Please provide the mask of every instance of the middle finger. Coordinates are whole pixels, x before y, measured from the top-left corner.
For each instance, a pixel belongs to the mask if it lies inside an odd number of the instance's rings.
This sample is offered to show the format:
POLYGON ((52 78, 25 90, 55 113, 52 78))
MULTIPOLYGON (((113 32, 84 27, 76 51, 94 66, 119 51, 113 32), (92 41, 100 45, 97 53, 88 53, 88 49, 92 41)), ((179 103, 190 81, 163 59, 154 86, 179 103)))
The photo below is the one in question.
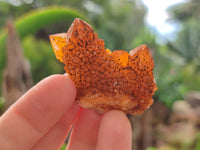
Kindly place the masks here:
POLYGON ((80 150, 78 149, 85 150, 92 150, 96 149, 97 139, 98 131, 102 115, 99 114, 93 110, 87 109, 82 109, 81 113, 78 120, 77 121, 72 132, 68 146, 67 150, 80 150))

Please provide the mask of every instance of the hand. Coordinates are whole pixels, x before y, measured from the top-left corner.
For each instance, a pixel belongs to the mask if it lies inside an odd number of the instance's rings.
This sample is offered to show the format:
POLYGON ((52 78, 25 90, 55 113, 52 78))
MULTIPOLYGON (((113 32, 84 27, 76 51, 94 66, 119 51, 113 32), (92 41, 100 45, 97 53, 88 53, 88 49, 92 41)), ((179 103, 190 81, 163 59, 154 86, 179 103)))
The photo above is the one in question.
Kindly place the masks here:
POLYGON ((101 115, 92 110, 80 108, 74 101, 76 96, 76 88, 72 81, 65 75, 53 75, 40 82, 26 93, 0 117, 0 149, 3 150, 58 150, 65 140, 71 129, 72 131, 68 145, 67 150, 131 150, 131 127, 129 121, 123 112, 114 110, 101 115))

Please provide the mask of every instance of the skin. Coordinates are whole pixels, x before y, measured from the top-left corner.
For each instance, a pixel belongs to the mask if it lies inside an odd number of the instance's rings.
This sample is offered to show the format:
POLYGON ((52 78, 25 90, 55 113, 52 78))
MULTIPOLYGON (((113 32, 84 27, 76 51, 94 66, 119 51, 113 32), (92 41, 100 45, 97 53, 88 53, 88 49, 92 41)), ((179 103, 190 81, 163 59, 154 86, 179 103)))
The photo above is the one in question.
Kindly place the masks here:
POLYGON ((43 149, 47 150, 59 150, 71 130, 72 131, 68 145, 67 150, 123 150, 121 149, 131 150, 131 126, 129 120, 123 112, 115 110, 110 111, 103 114, 99 114, 93 110, 85 109, 81 108, 75 103, 76 89, 72 80, 65 75, 54 75, 44 79, 27 92, 0 117, 0 149, 9 150, 39 150, 43 149))

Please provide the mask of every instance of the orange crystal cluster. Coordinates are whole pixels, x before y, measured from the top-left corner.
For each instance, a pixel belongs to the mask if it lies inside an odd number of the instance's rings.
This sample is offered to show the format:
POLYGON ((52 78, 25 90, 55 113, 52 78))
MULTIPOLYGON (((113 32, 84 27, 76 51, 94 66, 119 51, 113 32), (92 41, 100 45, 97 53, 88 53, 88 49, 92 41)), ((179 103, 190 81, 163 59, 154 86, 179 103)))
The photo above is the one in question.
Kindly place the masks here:
POLYGON ((142 45, 129 52, 119 50, 111 52, 107 49, 105 49, 103 40, 98 38, 96 33, 95 33, 90 25, 78 18, 76 18, 70 27, 67 33, 63 33, 50 35, 50 40, 57 58, 60 61, 65 64, 65 71, 74 82, 77 88, 77 93, 76 102, 83 107, 88 108, 92 108, 100 112, 105 112, 114 109, 121 110, 128 114, 135 115, 139 115, 153 103, 152 96, 157 88, 154 80, 153 71, 154 63, 149 49, 146 45, 142 45))

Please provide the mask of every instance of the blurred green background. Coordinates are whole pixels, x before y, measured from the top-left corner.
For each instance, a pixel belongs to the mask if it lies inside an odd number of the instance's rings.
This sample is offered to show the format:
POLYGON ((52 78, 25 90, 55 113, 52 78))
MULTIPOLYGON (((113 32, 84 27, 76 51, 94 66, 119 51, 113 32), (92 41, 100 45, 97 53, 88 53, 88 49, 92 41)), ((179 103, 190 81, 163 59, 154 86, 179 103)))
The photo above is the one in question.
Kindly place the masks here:
MULTIPOLYGON (((154 100, 165 105, 167 109, 171 110, 175 101, 185 99, 185 95, 191 91, 200 91, 200 4, 200 0, 189 0, 185 3, 181 3, 171 6, 166 10, 169 15, 168 22, 178 24, 177 28, 166 37, 157 30, 149 25, 146 20, 148 9, 142 0, 75 0, 71 1, 63 0, 30 0, 6 1, 0 0, 0 86, 2 81, 2 73, 6 63, 6 38, 7 34, 6 27, 6 23, 9 18, 12 18, 19 34, 24 51, 24 55, 31 62, 31 71, 34 83, 35 84, 50 74, 64 73, 62 64, 57 61, 54 55, 53 50, 48 39, 48 35, 61 32, 66 32, 69 26, 75 17, 79 17, 90 23, 100 38, 104 39, 106 47, 112 50, 116 50, 120 49, 128 51, 144 43, 148 45, 153 54, 155 66, 154 73, 158 89, 154 96, 154 100)), ((3 98, 0 91, 0 109, 3 105, 3 98)), ((154 148, 148 148, 153 150, 154 148)), ((200 149, 200 147, 195 149, 200 149)))

